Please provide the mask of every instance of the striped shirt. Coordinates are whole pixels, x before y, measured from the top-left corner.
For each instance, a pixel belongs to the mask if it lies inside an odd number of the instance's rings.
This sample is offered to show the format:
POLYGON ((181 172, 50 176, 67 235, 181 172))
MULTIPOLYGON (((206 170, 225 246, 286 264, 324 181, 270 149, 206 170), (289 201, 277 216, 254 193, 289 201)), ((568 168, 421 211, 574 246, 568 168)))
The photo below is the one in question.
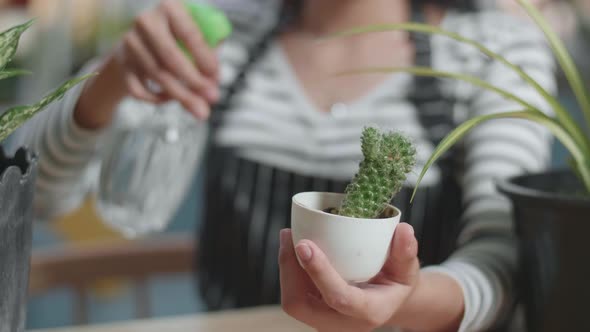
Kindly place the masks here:
MULTIPOLYGON (((412 78, 404 73, 392 76, 369 94, 344 107, 336 107, 330 114, 317 111, 302 90, 280 46, 275 42, 247 77, 247 83, 237 96, 214 135, 214 145, 221 149, 232 149, 241 173, 264 174, 266 167, 332 183, 344 182, 352 177, 361 158, 359 139, 363 127, 370 124, 405 133, 415 142, 419 154, 415 171, 408 177, 407 188, 413 187, 419 172, 434 148, 433 138, 446 134, 451 128, 443 124, 426 129, 422 124, 416 106, 406 97, 413 91, 412 78), (249 162, 263 167, 249 169, 249 162)), ((461 163, 451 171, 461 187, 463 215, 458 223, 464 225, 457 241, 458 247, 448 259, 441 263, 424 269, 428 273, 444 273, 455 279, 463 288, 466 308, 460 331, 475 331, 490 327, 508 310, 512 301, 512 275, 516 269, 516 256, 509 202, 494 189, 495 180, 526 172, 542 170, 547 164, 550 156, 548 132, 537 126, 520 120, 499 120, 481 125, 465 138, 461 146, 461 163)), ((101 132, 91 132, 78 127, 71 117, 80 90, 80 86, 30 124, 22 139, 37 149, 40 155, 36 202, 37 211, 42 218, 66 212, 78 206, 87 194, 96 190, 98 171, 102 156, 101 132)), ((524 23, 495 12, 475 13, 448 12, 441 27, 483 43, 523 69, 550 92, 555 92, 552 58, 540 34, 524 23)), ((543 98, 506 67, 480 54, 474 49, 442 37, 431 39, 432 64, 436 69, 472 75, 511 92, 543 110, 548 109, 543 98)), ((443 95, 455 101, 451 115, 456 124, 474 116, 520 109, 518 105, 497 95, 462 82, 447 80, 441 84, 443 95)), ((254 38, 249 33, 239 33, 221 48, 222 86, 228 86, 247 57, 247 46, 254 38)), ((262 260, 272 261, 282 223, 261 231, 270 240, 256 244, 264 248, 262 260)), ((422 187, 435 187, 442 178, 442 170, 436 166, 426 174, 422 187)), ((122 103, 119 112, 153 106, 129 99, 122 103)), ((448 111, 436 106, 437 100, 432 100, 428 112, 448 111)), ((248 224, 248 232, 261 232, 255 224, 248 224)), ((325 185, 326 190, 342 190, 334 186, 325 185)), ((276 174, 274 181, 288 181, 276 174)), ((428 212, 413 209, 411 214, 428 212)), ((270 200, 275 193, 266 193, 270 200)))

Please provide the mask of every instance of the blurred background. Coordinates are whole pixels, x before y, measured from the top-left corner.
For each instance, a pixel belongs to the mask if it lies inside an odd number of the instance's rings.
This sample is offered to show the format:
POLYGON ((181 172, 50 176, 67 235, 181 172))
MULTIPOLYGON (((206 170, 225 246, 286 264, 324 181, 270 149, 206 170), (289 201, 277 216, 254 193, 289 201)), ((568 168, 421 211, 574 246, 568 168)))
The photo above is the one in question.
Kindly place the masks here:
MULTIPOLYGON (((138 12, 159 2, 151 0, 0 0, 0 30, 34 17, 38 21, 24 36, 14 66, 29 69, 35 73, 32 77, 0 81, 0 110, 11 104, 26 102, 37 98, 61 81, 74 73, 85 63, 94 57, 103 55, 110 50, 138 12)), ((95 213, 91 198, 82 208, 63 218, 49 222, 37 222, 34 231, 34 249, 39 252, 65 246, 74 250, 99 243, 106 244, 124 241, 118 234, 105 227, 95 213)), ((567 44, 587 79, 590 73, 590 0, 568 1, 536 0, 538 4, 553 23, 567 44)), ((153 316, 174 315, 197 312, 204 309, 196 295, 192 277, 188 273, 150 279, 148 283, 153 316)), ((89 298, 89 321, 93 323, 132 319, 135 313, 133 294, 134 284, 123 280, 110 280, 93 286, 89 298)), ((74 320, 71 304, 76 294, 70 289, 59 289, 30 299, 27 328, 40 328, 70 325, 74 320)), ((199 209, 201 176, 197 176, 190 192, 166 232, 191 236, 199 227, 199 209)), ((521 16, 513 0, 480 0, 480 7, 495 7, 521 16)), ((570 92, 560 79, 560 97, 571 109, 576 107, 570 92)), ((553 160, 554 166, 564 166, 566 162, 565 151, 556 143, 553 160)))

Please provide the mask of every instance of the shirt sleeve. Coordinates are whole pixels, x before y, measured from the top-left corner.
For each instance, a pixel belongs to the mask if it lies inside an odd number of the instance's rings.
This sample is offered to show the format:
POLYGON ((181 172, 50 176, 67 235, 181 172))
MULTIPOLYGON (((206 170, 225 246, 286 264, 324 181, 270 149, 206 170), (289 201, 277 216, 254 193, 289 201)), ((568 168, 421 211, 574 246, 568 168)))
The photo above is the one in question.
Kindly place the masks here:
MULTIPOLYGON (((36 216, 41 219, 50 219, 67 213, 75 209, 81 204, 88 194, 96 191, 100 173, 101 161, 106 158, 105 146, 108 138, 122 128, 127 128, 140 118, 154 112, 156 106, 129 97, 119 104, 113 126, 100 130, 87 130, 77 125, 73 118, 74 110, 84 85, 80 84, 67 92, 63 99, 52 104, 20 129, 15 136, 14 144, 28 146, 39 154, 39 163, 34 204, 36 216)), ((264 29, 264 22, 271 22, 273 17, 264 3, 272 3, 276 6, 276 0, 249 0, 248 5, 240 6, 241 1, 229 0, 204 0, 199 2, 212 2, 227 11, 235 26, 235 35, 221 46, 220 57, 223 95, 228 84, 235 78, 236 72, 235 67, 241 64, 245 55, 244 46, 249 38, 255 35, 253 29, 264 29), (261 15, 264 20, 251 19, 256 15, 261 15)), ((81 70, 80 75, 96 71, 101 63, 100 59, 91 62, 81 70)), ((201 131, 196 149, 203 151, 207 127, 201 131)), ((183 108, 176 102, 171 102, 161 106, 174 110, 183 108)), ((126 7, 133 13, 145 8, 145 5, 126 7)), ((154 159, 154 164, 163 161, 154 159)))
MULTIPOLYGON (((79 84, 66 93, 65 97, 50 105, 20 130, 15 141, 16 144, 28 146, 38 154, 39 160, 34 205, 36 216, 41 219, 48 219, 68 212, 78 207, 91 188, 92 179, 96 177, 96 162, 95 158, 97 143, 102 133, 101 131, 89 131, 78 126, 73 118, 73 111, 85 84, 79 84)), ((82 69, 81 74, 93 72, 98 68, 98 62, 93 62, 82 69)))
MULTIPOLYGON (((464 317, 459 331, 479 331, 486 330, 502 321, 510 311, 514 302, 513 282, 517 264, 517 245, 512 223, 510 202, 497 191, 495 186, 498 180, 528 172, 540 171, 546 167, 550 159, 550 149, 551 135, 543 128, 527 120, 492 120, 474 129, 464 140, 464 172, 462 178, 464 214, 461 222, 463 226, 458 241, 459 248, 444 264, 424 269, 431 272, 443 273, 455 279, 463 290, 465 309, 464 317)), ((478 27, 472 27, 470 31, 478 31, 482 35, 475 38, 503 56, 526 72, 551 94, 556 92, 553 59, 543 37, 535 28, 514 19, 495 14, 479 16, 478 27)), ((548 105, 536 90, 530 86, 509 68, 490 59, 480 58, 483 65, 474 73, 486 82, 510 92, 530 103, 546 113, 550 113, 548 105)), ((492 92, 481 89, 474 89, 469 99, 468 117, 502 112, 523 110, 523 107, 492 92)))

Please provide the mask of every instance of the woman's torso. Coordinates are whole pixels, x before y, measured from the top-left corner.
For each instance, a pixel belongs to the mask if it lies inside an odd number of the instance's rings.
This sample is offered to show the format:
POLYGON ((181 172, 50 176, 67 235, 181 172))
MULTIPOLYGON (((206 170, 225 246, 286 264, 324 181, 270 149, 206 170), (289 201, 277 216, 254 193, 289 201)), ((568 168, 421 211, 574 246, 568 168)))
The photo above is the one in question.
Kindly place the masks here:
MULTIPOLYGON (((220 126, 214 129, 207 165, 207 176, 205 224, 201 231, 201 254, 199 258, 201 289, 207 303, 212 309, 277 303, 279 291, 277 258, 279 230, 290 226, 290 207, 292 195, 305 191, 343 192, 349 180, 354 174, 362 157, 359 137, 364 126, 374 124, 389 130, 401 131, 410 137, 419 150, 416 170, 410 175, 404 190, 393 201, 404 213, 403 220, 412 223, 421 242, 421 259, 428 264, 440 262, 451 250, 459 216, 461 198, 455 177, 437 165, 428 173, 413 204, 409 205, 409 197, 417 176, 437 142, 453 127, 454 96, 443 92, 436 79, 415 79, 405 74, 391 75, 368 93, 347 104, 336 104, 330 112, 322 112, 310 99, 294 71, 282 46, 275 41, 250 72, 243 89, 221 117, 220 126)), ((431 65, 432 45, 429 38, 416 37, 416 63, 425 66, 431 65)), ((450 155, 441 166, 447 168, 454 160, 450 155)), ((238 65, 225 69, 232 72, 238 65)))

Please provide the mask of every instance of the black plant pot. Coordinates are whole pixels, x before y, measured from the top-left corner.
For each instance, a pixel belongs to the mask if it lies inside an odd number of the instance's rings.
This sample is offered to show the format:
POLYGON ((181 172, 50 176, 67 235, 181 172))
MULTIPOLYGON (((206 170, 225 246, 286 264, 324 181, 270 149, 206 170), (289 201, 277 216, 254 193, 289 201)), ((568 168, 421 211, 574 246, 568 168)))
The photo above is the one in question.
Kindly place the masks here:
POLYGON ((528 332, 585 331, 590 331, 590 197, 583 195, 584 190, 580 181, 569 171, 554 171, 539 174, 516 177, 500 184, 498 188, 512 200, 517 233, 520 240, 520 266, 521 270, 519 284, 520 295, 525 306, 526 323, 528 332))
POLYGON ((13 158, 6 157, 0 146, 0 332, 24 332, 26 309, 26 302, 28 283, 31 248, 32 222, 33 217, 32 210, 32 204, 37 163, 36 158, 31 156, 25 149, 19 149, 13 158))

